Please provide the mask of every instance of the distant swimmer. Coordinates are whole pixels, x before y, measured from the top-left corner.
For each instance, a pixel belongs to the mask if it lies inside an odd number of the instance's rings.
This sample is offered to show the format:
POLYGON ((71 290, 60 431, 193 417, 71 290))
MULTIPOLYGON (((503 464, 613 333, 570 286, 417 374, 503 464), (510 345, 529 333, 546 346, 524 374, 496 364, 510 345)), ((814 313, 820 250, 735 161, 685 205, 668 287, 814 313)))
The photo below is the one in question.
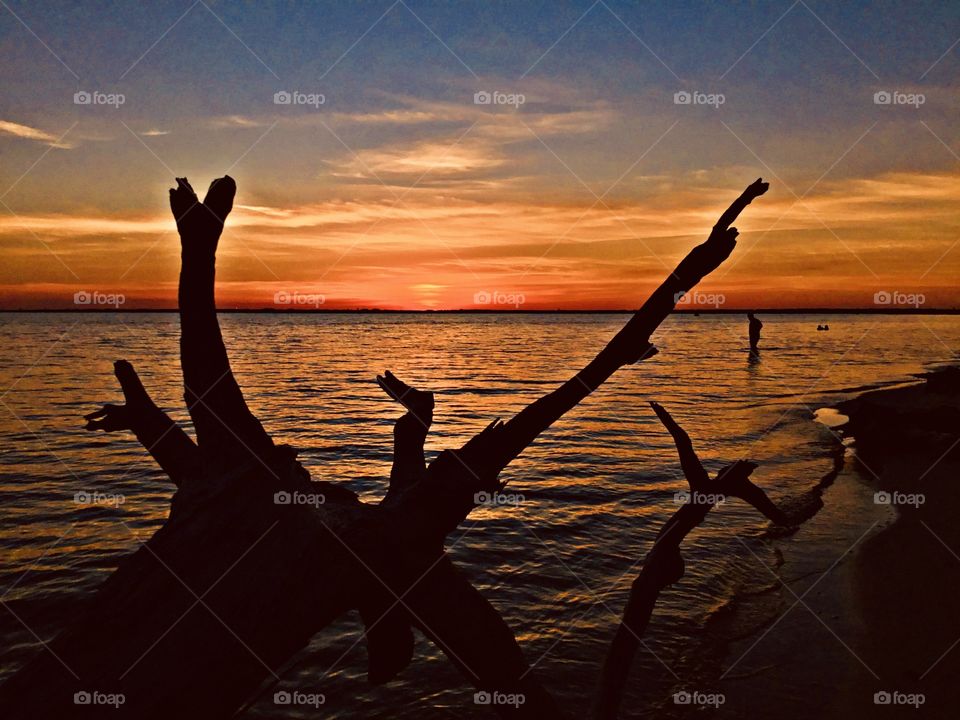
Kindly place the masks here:
POLYGON ((753 354, 758 352, 758 346, 760 339, 760 332, 763 326, 762 322, 754 316, 753 312, 748 312, 747 315, 749 322, 749 334, 750 350, 753 354))
POLYGON ((818 325, 817 328, 818 331, 828 331, 829 329, 829 325, 818 325))

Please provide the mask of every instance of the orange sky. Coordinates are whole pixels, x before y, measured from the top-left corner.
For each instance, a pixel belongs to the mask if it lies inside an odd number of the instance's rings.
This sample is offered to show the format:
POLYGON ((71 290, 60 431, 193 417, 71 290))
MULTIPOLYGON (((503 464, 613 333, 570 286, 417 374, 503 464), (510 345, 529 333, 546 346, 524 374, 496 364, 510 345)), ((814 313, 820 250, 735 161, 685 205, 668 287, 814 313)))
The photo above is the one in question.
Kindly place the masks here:
POLYGON ((129 15, 69 20, 40 8, 21 8, 34 35, 5 15, 0 56, 6 103, 0 109, 0 308, 76 308, 78 297, 126 308, 175 307, 179 246, 165 198, 175 175, 187 175, 198 189, 229 170, 240 190, 219 253, 218 296, 221 307, 292 309, 603 309, 636 307, 688 249, 702 240, 728 203, 758 175, 771 182, 771 190, 742 216, 740 245, 729 262, 701 285, 703 307, 876 307, 877 292, 929 307, 960 307, 960 143, 957 131, 957 53, 946 51, 954 18, 914 12, 911 29, 849 8, 781 12, 758 8, 749 16, 724 7, 674 17, 671 4, 650 6, 641 42, 641 15, 615 16, 601 7, 578 20, 562 9, 539 19, 467 5, 458 13, 426 8, 419 22, 402 8, 388 12, 342 7, 335 23, 301 7, 282 22, 235 8, 217 22, 209 13, 191 12, 165 35, 168 8, 162 4, 129 15), (325 94, 322 106, 274 104, 275 92, 294 89, 325 94), (699 89, 724 96, 720 106, 677 103, 676 93, 699 89), (76 91, 121 92, 121 105, 76 104, 76 91), (877 104, 876 94, 890 90, 923 94, 922 105, 877 104), (113 43, 86 43, 71 22, 109 28, 113 43), (498 90, 524 98, 512 104, 477 104, 476 92, 498 90))
MULTIPOLYGON (((242 173, 238 201, 221 244, 217 293, 222 307, 446 309, 484 307, 500 309, 619 308, 635 306, 692 245, 703 239, 720 211, 739 190, 702 178, 648 179, 649 195, 640 202, 550 204, 536 201, 484 200, 480 191, 445 197, 432 190, 410 192, 399 204, 383 198, 322 202, 291 207, 246 204, 242 173)), ((739 247, 730 260, 699 289, 721 296, 726 307, 870 307, 877 290, 923 293, 928 307, 956 307, 959 254, 943 253, 956 236, 960 176, 901 173, 841 183, 824 182, 801 201, 773 183, 770 193, 750 207, 741 220, 739 247)), ((179 243, 167 211, 151 213, 34 214, 0 217, 4 256, 0 301, 6 307, 69 307, 76 291, 123 294, 126 307, 175 307, 179 243)))

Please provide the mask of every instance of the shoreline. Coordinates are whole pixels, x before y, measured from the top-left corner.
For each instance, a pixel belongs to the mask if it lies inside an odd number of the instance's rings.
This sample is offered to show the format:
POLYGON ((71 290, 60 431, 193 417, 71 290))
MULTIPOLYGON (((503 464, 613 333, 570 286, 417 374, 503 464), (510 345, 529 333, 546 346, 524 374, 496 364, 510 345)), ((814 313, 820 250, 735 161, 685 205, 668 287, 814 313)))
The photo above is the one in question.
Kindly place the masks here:
POLYGON ((872 505, 872 492, 851 466, 851 447, 839 441, 825 425, 822 431, 834 446, 833 467, 803 494, 784 503, 793 516, 803 523, 789 530, 768 526, 759 532, 744 561, 765 585, 739 593, 729 617, 722 620, 714 630, 723 637, 725 648, 715 682, 726 698, 721 717, 751 720, 757 717, 801 718, 842 718, 871 716, 862 705, 851 711, 839 709, 838 697, 856 697, 859 674, 865 672, 849 651, 850 639, 863 633, 859 613, 853 612, 855 592, 853 570, 857 549, 863 538, 891 519, 888 508, 872 505))
MULTIPOLYGON (((864 625, 858 641, 863 660, 881 679, 867 684, 880 693, 923 694, 923 713, 954 711, 960 698, 960 689, 954 679, 960 674, 960 530, 960 497, 955 486, 960 475, 960 368, 948 367, 922 374, 918 384, 866 393, 841 404, 838 409, 851 418, 842 431, 854 440, 856 451, 854 464, 874 488, 874 502, 895 512, 894 521, 864 542, 853 563, 854 602, 864 625)), ((910 704, 878 709, 897 714, 915 710, 910 704)))
MULTIPOLYGON (((707 632, 724 650, 709 689, 725 693, 725 704, 715 711, 718 717, 744 719, 769 715, 783 718, 944 717, 960 703, 960 686, 952 680, 960 674, 960 522, 960 493, 950 487, 960 476, 960 368, 949 367, 915 375, 913 380, 881 383, 815 414, 836 447, 835 467, 804 495, 787 503, 804 521, 789 533, 768 526, 748 555, 765 564, 769 586, 741 592, 707 632), (877 693, 888 693, 891 705, 876 704, 877 693)), ((667 715, 682 718, 700 716, 673 708, 667 715)))
MULTIPOLYGON (((851 447, 840 439, 834 427, 846 417, 824 418, 819 410, 799 428, 807 442, 819 442, 828 452, 823 458, 829 463, 814 483, 798 494, 776 499, 797 524, 787 529, 768 524, 737 538, 740 551, 736 571, 741 580, 733 598, 707 621, 702 646, 710 655, 697 691, 723 694, 724 703, 710 712, 726 719, 843 717, 833 710, 836 692, 851 685, 858 670, 845 648, 833 634, 846 638, 860 631, 852 607, 851 551, 877 525, 890 519, 888 509, 872 505, 872 492, 850 466, 851 447)), ((660 707, 661 715, 682 720, 702 716, 702 707, 678 707, 668 700, 660 707)), ((838 391, 844 394, 871 391, 887 385, 882 383, 838 391)))

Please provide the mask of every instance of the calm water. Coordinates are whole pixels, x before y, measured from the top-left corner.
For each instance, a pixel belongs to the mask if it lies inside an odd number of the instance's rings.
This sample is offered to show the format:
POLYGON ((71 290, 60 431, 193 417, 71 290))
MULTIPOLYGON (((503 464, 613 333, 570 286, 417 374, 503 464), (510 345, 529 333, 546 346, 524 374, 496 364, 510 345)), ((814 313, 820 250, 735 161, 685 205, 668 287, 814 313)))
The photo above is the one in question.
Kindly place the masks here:
MULTIPOLYGON (((832 469, 837 439, 813 418, 814 411, 865 386, 906 379, 909 374, 954 358, 960 345, 960 317, 831 316, 829 333, 814 330, 823 317, 766 315, 760 363, 748 360, 745 319, 738 316, 677 316, 667 321, 654 339, 662 354, 642 365, 626 368, 537 442, 505 474, 512 492, 525 496, 519 506, 476 510, 447 544, 456 560, 505 617, 546 685, 571 707, 584 709, 638 562, 674 506, 673 494, 684 487, 672 444, 646 403, 652 398, 664 404, 686 428, 711 468, 743 456, 762 464, 754 476, 777 500, 798 497, 832 469)), ((171 489, 133 437, 86 433, 80 415, 121 397, 112 372, 113 359, 130 359, 159 404, 185 424, 177 355, 178 323, 176 315, 0 315, 0 591, 7 609, 0 611, 0 678, 10 674, 60 629, 64 614, 110 573, 166 517, 171 489), (73 496, 83 490, 122 494, 126 500, 119 508, 79 506, 73 496)), ((222 322, 236 372, 250 405, 277 440, 295 445, 315 478, 343 482, 371 501, 381 496, 389 470, 392 422, 401 414, 372 381, 384 369, 439 395, 428 452, 461 444, 495 417, 506 417, 579 369, 626 319, 618 316, 227 315, 222 322)), ((686 543, 687 576, 663 595, 635 669, 624 713, 665 703, 673 690, 698 682, 723 651, 703 626, 738 595, 770 585, 774 550, 759 519, 734 500, 718 509, 686 543)), ((327 630, 283 672, 283 686, 326 694, 320 717, 487 717, 472 704, 472 691, 432 646, 420 640, 414 663, 387 688, 367 687, 361 625, 351 615, 327 630)), ((272 689, 248 714, 252 717, 295 717, 297 712, 272 706, 272 689)))

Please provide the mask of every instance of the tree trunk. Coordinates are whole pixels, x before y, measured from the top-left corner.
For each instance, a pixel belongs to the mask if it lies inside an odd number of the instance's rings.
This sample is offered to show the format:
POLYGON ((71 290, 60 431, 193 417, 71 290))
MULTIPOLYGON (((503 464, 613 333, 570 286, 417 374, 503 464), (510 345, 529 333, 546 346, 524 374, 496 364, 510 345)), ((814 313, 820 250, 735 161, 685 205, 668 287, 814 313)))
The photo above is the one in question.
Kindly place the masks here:
MULTIPOLYGON (((621 366, 650 356, 649 337, 679 299, 732 252, 737 231, 728 225, 767 186, 758 180, 728 209, 707 241, 693 250, 616 337, 581 373, 504 424, 494 423, 459 450, 446 451, 415 480, 407 473, 386 504, 366 505, 342 487, 310 481, 291 448, 275 444, 247 408, 229 366, 213 304, 214 252, 233 199, 233 181, 216 180, 201 204, 184 179, 170 197, 183 245, 180 300, 185 397, 198 433, 196 444, 152 403, 130 366, 118 363, 117 373, 128 402, 90 415, 92 429, 132 429, 178 486, 167 522, 108 578, 76 621, 40 650, 36 658, 0 687, 0 715, 7 719, 95 716, 149 719, 229 717, 318 632, 349 609, 358 609, 367 625, 371 680, 388 681, 410 660, 410 627, 416 627, 438 645, 477 689, 525 695, 522 706, 493 705, 502 716, 532 718, 563 716, 529 669, 512 632, 496 611, 457 570, 443 552, 443 540, 474 508, 476 493, 498 490, 497 474, 545 429, 589 394, 621 366)), ((612 655, 618 674, 605 675, 604 694, 612 718, 632 655, 631 639, 617 636, 612 655)), ((657 593, 635 587, 624 625, 642 633, 657 593)), ((658 590, 677 569, 673 559, 652 586, 658 590)), ((658 566, 648 559, 640 583, 658 566)))

